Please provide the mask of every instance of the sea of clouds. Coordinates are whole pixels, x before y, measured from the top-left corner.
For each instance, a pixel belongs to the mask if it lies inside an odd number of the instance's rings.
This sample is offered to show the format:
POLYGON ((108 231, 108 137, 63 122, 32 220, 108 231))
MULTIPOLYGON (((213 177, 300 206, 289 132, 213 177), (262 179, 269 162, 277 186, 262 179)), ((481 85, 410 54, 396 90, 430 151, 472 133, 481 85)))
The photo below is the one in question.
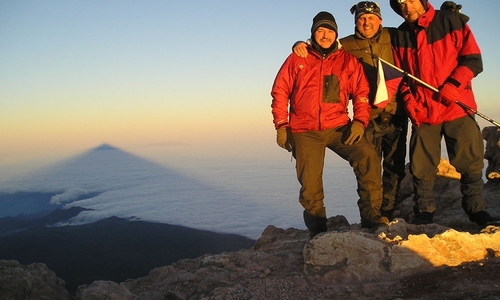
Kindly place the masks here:
MULTIPOLYGON (((67 207, 76 206, 92 209, 82 212, 63 225, 77 225, 94 222, 111 216, 179 225, 218 232, 238 234, 257 239, 268 224, 283 228, 305 228, 302 218, 302 208, 298 202, 299 185, 295 173, 295 164, 286 153, 261 159, 227 158, 211 159, 169 156, 167 152, 165 161, 160 163, 105 145, 83 154, 36 171, 3 181, 0 189, 0 212, 7 202, 1 200, 1 195, 16 193, 51 193, 49 203, 55 207, 67 207)), ((326 159, 324 176, 327 216, 344 215, 352 223, 360 223, 357 205, 356 182, 349 164, 329 152, 326 159)))

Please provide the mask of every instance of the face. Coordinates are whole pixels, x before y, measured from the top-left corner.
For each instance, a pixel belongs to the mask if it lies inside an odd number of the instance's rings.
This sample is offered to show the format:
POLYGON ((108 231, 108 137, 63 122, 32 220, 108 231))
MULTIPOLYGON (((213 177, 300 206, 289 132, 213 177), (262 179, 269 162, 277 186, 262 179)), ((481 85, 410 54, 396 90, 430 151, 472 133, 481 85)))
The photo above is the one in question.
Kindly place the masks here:
POLYGON ((425 13, 425 9, 423 5, 420 0, 408 0, 403 3, 399 4, 401 5, 401 10, 403 18, 408 22, 412 23, 416 22, 419 17, 425 13))
POLYGON ((359 32, 366 38, 370 38, 374 36, 378 31, 382 23, 382 21, 377 15, 373 14, 362 14, 356 21, 356 27, 359 32))
POLYGON ((326 49, 330 48, 336 39, 337 35, 335 31, 328 28, 322 27, 321 26, 315 31, 314 36, 315 40, 319 46, 325 49, 326 49))

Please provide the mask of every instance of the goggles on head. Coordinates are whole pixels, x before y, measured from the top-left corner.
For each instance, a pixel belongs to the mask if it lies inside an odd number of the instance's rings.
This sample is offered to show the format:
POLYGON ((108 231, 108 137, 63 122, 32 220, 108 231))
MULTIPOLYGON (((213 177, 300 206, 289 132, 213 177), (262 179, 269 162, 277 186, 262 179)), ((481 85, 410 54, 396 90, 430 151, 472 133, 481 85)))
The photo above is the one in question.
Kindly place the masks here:
MULTIPOLYGON (((364 2, 360 2, 353 6, 350 10, 351 14, 363 12, 364 13, 376 13, 380 14, 380 9, 379 5, 375 2, 367 1, 362 1, 364 2)), ((404 1, 407 1, 405 0, 398 0, 398 2, 404 1)))

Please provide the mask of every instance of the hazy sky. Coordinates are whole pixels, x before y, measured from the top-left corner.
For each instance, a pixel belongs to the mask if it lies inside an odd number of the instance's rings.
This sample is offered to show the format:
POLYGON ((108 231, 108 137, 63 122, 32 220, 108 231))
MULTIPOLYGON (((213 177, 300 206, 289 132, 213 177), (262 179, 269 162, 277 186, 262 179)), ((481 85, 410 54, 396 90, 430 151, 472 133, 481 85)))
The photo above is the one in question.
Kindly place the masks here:
MULTIPOLYGON (((266 151, 280 151, 276 145, 270 110, 270 89, 277 71, 291 50, 293 42, 310 37, 311 20, 318 11, 325 10, 332 12, 337 19, 340 37, 353 33, 354 21, 349 9, 355 1, 333 1, 255 0, 251 1, 219 0, 210 1, 108 0, 63 1, 41 0, 1 0, 0 8, 0 172, 20 163, 31 163, 70 156, 105 143, 140 154, 151 154, 156 146, 170 146, 181 152, 201 152, 225 155, 255 155, 258 159, 266 151)), ((500 47, 496 28, 500 2, 496 0, 462 0, 463 12, 470 16, 470 25, 482 50, 485 71, 473 81, 480 111, 495 119, 500 120, 496 88, 500 85, 498 52, 500 47)), ((380 1, 385 26, 398 26, 403 20, 389 8, 389 1, 380 1)), ((437 9, 442 2, 431 1, 437 9)), ((481 120, 480 126, 492 125, 481 120)))

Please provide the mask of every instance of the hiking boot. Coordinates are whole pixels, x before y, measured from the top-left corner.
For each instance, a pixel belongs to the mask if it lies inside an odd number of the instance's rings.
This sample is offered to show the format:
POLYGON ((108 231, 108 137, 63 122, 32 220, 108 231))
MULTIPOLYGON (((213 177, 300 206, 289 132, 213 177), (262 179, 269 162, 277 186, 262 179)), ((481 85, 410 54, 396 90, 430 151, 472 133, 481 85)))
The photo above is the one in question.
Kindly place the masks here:
POLYGON ((326 217, 322 216, 326 213, 324 209, 320 212, 320 216, 312 215, 306 211, 304 209, 303 215, 304 221, 307 228, 309 229, 310 233, 310 238, 312 238, 318 234, 323 232, 327 232, 327 221, 326 217))
POLYGON ((394 219, 394 210, 381 210, 380 212, 383 217, 386 217, 391 223, 394 219))
POLYGON ((469 216, 469 220, 476 223, 477 225, 481 227, 485 227, 488 225, 495 225, 499 223, 500 223, 500 219, 492 217, 489 213, 483 210, 470 214, 469 216))
POLYGON ((415 217, 412 222, 412 224, 419 225, 423 225, 433 223, 433 217, 434 213, 424 212, 417 212, 419 213, 415 213, 415 217))
POLYGON ((371 216, 368 218, 362 217, 361 220, 361 227, 364 228, 374 228, 382 225, 386 225, 389 224, 389 221, 387 217, 380 215, 373 215, 375 216, 371 216))

